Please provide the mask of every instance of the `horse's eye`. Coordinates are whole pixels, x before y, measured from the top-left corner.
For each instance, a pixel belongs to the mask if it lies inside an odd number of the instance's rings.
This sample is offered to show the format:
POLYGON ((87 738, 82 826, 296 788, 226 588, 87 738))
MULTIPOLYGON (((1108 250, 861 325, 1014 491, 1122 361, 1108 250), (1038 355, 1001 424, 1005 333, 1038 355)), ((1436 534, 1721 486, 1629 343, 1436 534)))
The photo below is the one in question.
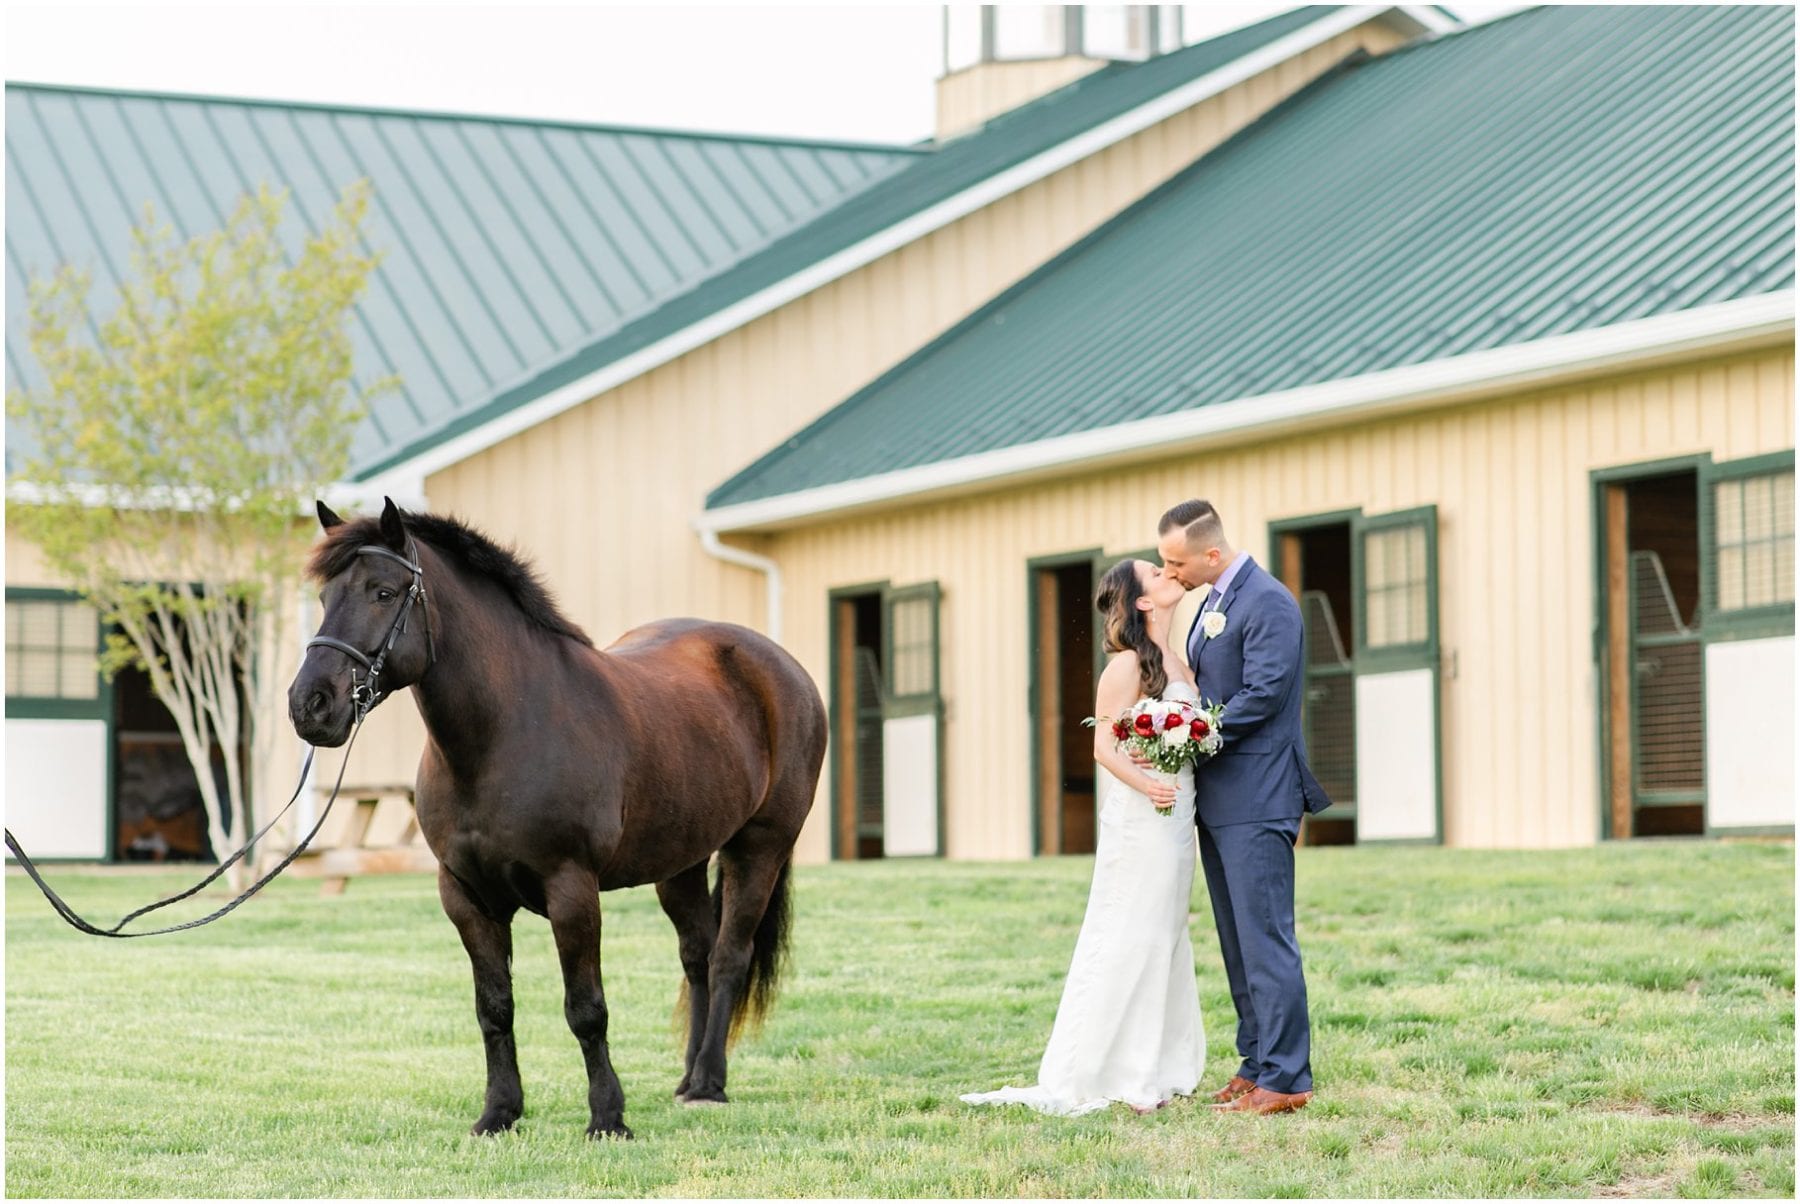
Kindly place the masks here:
POLYGON ((377 591, 377 598, 378 602, 385 603, 392 600, 396 595, 393 591, 386 589, 381 589, 377 591))

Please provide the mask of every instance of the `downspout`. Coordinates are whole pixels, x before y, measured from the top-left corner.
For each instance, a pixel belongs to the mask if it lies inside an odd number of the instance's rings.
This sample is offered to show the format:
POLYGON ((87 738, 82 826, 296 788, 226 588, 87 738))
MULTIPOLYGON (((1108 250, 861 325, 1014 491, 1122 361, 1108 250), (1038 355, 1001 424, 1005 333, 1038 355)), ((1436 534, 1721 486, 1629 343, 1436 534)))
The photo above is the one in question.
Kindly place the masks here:
POLYGON ((781 643, 782 579, 780 567, 774 559, 749 552, 722 542, 716 529, 696 524, 702 545, 707 553, 720 560, 764 573, 767 585, 767 635, 777 643, 781 643))

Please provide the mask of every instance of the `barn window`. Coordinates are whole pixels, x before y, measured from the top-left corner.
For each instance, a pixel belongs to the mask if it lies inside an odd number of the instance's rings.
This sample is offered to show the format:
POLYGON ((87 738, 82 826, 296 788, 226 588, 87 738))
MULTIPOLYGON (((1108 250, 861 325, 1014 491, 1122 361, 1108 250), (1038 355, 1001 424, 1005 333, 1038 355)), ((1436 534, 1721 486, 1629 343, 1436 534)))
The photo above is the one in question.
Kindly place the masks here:
POLYGON ((894 591, 889 600, 891 652, 889 679, 889 695, 895 698, 915 698, 935 695, 937 691, 937 591, 933 585, 921 588, 894 591))
POLYGON ((1429 640, 1429 578, 1425 528, 1417 523, 1368 532, 1364 535, 1366 647, 1370 649, 1419 645, 1429 640))
POLYGON ((1792 469, 1714 481, 1715 551, 1718 611, 1740 611, 1794 602, 1794 474, 1792 469))
POLYGON ((1126 60, 1143 59, 1149 57, 1151 12, 1149 6, 1089 5, 1083 7, 1084 37, 1083 51, 1089 57, 1126 60))
POLYGON ((96 659, 98 644, 98 618, 92 607, 80 601, 54 598, 8 597, 6 604, 6 694, 8 698, 97 700, 100 688, 96 659))
POLYGON ((983 58, 982 9, 974 5, 946 5, 944 11, 945 60, 945 73, 957 71, 976 65, 983 58))
POLYGON ((995 56, 1000 59, 1024 59, 1057 57, 1066 53, 1064 5, 1000 5, 993 8, 995 56))

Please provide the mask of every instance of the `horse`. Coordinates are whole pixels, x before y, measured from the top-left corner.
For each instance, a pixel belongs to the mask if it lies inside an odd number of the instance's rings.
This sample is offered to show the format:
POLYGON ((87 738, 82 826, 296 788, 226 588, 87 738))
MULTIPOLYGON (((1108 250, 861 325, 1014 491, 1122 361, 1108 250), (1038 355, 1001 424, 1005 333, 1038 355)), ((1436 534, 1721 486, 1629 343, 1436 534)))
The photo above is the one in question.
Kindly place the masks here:
POLYGON ((366 708, 409 685, 427 731, 414 792, 418 825, 439 864, 438 895, 469 956, 488 1076, 483 1108, 470 1132, 483 1136, 512 1128, 524 1110, 513 1032, 510 924, 520 908, 549 919, 564 980, 565 1017, 583 1053, 589 1082, 590 1137, 631 1138, 607 1042, 608 1010, 601 981, 599 892, 650 884, 677 931, 688 1007, 685 1070, 674 1095, 685 1104, 726 1103, 727 1050, 742 1024, 759 1022, 774 1002, 789 936, 791 853, 814 799, 827 737, 826 709, 808 672, 773 640, 735 624, 685 618, 637 627, 603 650, 564 616, 532 567, 458 518, 400 511, 389 498, 378 518, 342 519, 321 501, 316 509, 324 532, 306 568, 322 590, 323 618, 289 690, 289 715, 299 738, 315 746, 340 747, 366 708), (709 896, 706 870, 716 853, 718 875, 709 896))

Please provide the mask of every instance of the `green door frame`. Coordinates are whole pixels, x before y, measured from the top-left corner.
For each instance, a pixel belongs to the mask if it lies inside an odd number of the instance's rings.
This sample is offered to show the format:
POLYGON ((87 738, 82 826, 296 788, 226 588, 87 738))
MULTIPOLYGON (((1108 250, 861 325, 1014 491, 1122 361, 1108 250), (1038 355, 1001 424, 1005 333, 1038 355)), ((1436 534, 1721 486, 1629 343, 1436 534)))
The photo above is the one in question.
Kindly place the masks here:
MULTIPOLYGON (((1609 751, 1613 736, 1610 720, 1611 704, 1609 689, 1611 666, 1608 654, 1607 614, 1608 610, 1606 488, 1642 479, 1694 471, 1700 493, 1700 524, 1702 595, 1702 633, 1705 629, 1707 516, 1704 485, 1711 461, 1709 452, 1590 470, 1590 519, 1594 601, 1592 652, 1598 675, 1596 719, 1597 823, 1598 840, 1613 839, 1611 810, 1612 786, 1609 751)), ((1630 710, 1634 720, 1638 712, 1636 672, 1630 674, 1630 710)), ((1628 731, 1634 774, 1637 755, 1636 742, 1628 731)), ((1705 670, 1701 674, 1701 708, 1705 707, 1705 670)))
MULTIPOLYGON (((100 672, 98 659, 105 648, 107 625, 96 622, 95 673, 98 680, 98 694, 94 700, 47 699, 7 696, 3 708, 7 719, 99 719, 105 724, 105 841, 101 863, 110 864, 118 861, 117 723, 113 682, 100 672)), ((83 601, 78 593, 61 589, 8 586, 4 595, 7 605, 17 601, 83 601)), ((80 857, 43 857, 33 859, 46 865, 65 862, 91 864, 95 859, 80 857)))
MULTIPOLYGON (((1041 761, 1044 751, 1038 721, 1043 688, 1039 677, 1037 652, 1045 618, 1039 609, 1036 585, 1038 572, 1086 564, 1094 577, 1101 572, 1102 548, 1097 547, 1085 550, 1031 558, 1026 563, 1028 699, 1028 713, 1031 717, 1029 746, 1028 799, 1032 857, 1043 856, 1041 761)), ((1104 659, 1097 638, 1094 644, 1097 661, 1104 659)), ((1058 848, 1062 848, 1060 810, 1058 814, 1058 848)), ((1096 636, 1100 626, 1095 615, 1096 636)))
POLYGON ((1279 579, 1279 539, 1282 534, 1294 533, 1325 526, 1350 524, 1362 517, 1364 511, 1359 507, 1273 520, 1268 525, 1268 564, 1264 567, 1279 579))
POLYGON ((1438 523, 1435 503, 1371 516, 1357 515, 1351 519, 1352 532, 1353 664, 1355 675, 1424 668, 1430 669, 1432 684, 1435 836, 1427 838, 1366 839, 1359 829, 1358 844, 1414 845, 1443 845, 1445 832, 1444 817, 1441 648, 1440 644, 1438 523), (1426 540, 1426 602, 1427 636, 1423 644, 1370 650, 1366 642, 1367 626, 1365 537, 1372 532, 1424 523, 1426 540))
MULTIPOLYGON (((827 699, 829 747, 837 741, 841 716, 837 699, 839 678, 842 668, 837 651, 840 634, 838 602, 885 595, 889 583, 884 580, 828 590, 828 681, 827 699)), ((854 808, 855 802, 845 797, 837 755, 829 755, 832 829, 829 844, 831 860, 844 859, 839 850, 839 836, 845 820, 845 808, 854 808)))

